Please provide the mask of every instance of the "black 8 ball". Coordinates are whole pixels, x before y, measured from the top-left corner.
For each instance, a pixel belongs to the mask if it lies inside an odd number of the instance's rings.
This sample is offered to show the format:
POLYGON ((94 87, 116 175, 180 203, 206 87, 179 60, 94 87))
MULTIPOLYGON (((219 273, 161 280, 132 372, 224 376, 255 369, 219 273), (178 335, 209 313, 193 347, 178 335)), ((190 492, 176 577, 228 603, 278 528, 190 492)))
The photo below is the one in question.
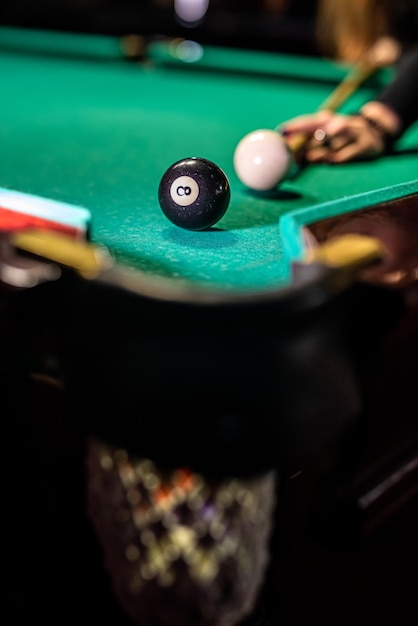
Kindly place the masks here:
POLYGON ((230 185, 227 177, 221 168, 211 161, 203 158, 195 157, 189 157, 181 160, 173 164, 165 171, 159 184, 158 195, 160 207, 167 218, 174 224, 185 229, 195 231, 208 229, 221 219, 227 210, 230 199, 230 185))

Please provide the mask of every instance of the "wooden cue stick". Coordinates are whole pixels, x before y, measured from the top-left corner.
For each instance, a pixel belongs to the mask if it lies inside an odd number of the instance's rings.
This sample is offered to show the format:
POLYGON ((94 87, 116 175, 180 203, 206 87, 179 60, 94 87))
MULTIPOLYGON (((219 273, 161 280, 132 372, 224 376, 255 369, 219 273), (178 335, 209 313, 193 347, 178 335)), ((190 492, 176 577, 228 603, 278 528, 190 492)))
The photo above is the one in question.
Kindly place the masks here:
POLYGON ((365 63, 354 67, 341 82, 324 102, 320 106, 318 110, 326 110, 335 111, 347 100, 350 95, 354 93, 363 82, 370 76, 371 76, 378 66, 365 63))

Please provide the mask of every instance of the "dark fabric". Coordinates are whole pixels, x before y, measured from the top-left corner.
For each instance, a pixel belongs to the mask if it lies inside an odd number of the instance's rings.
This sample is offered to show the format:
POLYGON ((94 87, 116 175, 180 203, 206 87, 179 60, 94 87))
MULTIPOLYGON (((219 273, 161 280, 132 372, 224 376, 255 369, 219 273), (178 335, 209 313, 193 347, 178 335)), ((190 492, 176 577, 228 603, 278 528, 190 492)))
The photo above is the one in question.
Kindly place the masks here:
POLYGON ((389 4, 390 22, 389 21, 390 34, 407 46, 416 45, 417 41, 418 21, 418 0, 393 0, 392 2, 389 0, 389 4))
POLYGON ((391 82, 379 96, 377 100, 389 106, 398 114, 402 121, 402 127, 401 132, 404 132, 412 123, 418 119, 418 45, 404 54, 401 58, 398 65, 395 79, 391 82))

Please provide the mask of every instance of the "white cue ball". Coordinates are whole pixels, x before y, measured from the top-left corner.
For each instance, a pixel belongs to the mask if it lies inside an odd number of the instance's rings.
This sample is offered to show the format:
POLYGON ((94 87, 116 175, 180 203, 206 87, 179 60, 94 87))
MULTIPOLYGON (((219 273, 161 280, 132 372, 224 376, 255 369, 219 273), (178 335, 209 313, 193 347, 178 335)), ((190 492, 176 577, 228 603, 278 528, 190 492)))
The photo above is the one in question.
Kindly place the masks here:
POLYGON ((260 129, 252 132, 243 137, 237 145, 233 155, 234 168, 239 179, 249 188, 260 191, 269 191, 274 189, 286 176, 293 164, 293 159, 288 146, 279 132, 269 129, 260 129))

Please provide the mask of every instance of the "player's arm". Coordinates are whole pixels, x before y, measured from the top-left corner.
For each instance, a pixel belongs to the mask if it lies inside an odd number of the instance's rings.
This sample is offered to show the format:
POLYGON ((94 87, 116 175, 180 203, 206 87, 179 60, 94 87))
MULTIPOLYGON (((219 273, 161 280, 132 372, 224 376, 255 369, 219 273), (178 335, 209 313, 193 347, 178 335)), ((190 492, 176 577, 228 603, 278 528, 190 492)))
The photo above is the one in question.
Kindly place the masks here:
MULTIPOLYGON (((362 110, 370 115, 373 114, 372 106, 381 107, 383 112, 387 110, 391 111, 399 120, 399 128, 396 130, 399 136, 405 132, 418 118, 418 45, 407 52, 401 57, 397 67, 396 75, 394 79, 376 99, 376 101, 365 104, 362 110)), ((376 113, 379 115, 379 108, 376 113)))

